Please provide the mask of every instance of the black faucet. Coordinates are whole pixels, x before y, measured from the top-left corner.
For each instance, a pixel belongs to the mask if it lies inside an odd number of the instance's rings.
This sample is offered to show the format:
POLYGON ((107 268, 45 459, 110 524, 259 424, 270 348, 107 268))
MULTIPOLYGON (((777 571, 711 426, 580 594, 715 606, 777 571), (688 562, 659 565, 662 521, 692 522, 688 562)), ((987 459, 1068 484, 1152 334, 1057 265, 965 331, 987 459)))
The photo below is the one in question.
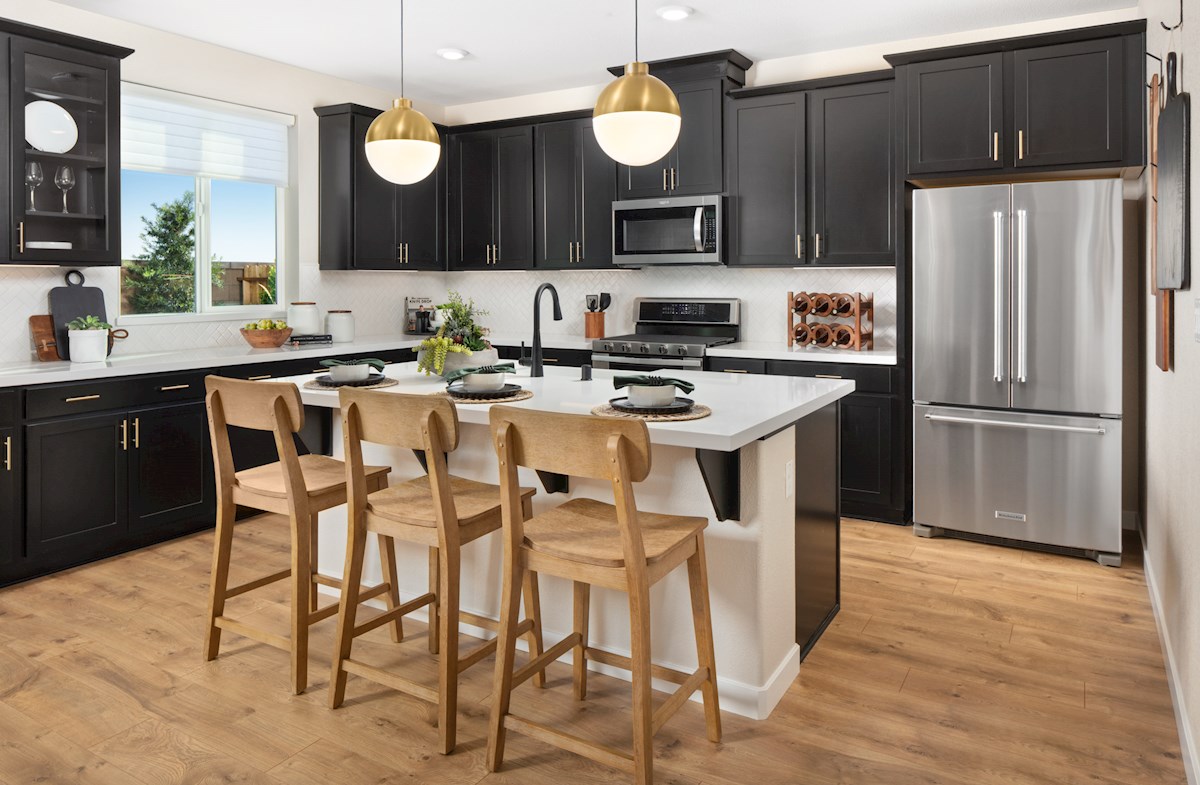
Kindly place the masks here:
POLYGON ((563 320, 558 294, 554 286, 549 283, 543 283, 537 288, 534 299, 533 324, 533 334, 530 364, 531 368, 530 377, 543 377, 543 357, 541 341, 540 312, 540 299, 543 292, 548 289, 552 297, 554 320, 559 321, 563 320))

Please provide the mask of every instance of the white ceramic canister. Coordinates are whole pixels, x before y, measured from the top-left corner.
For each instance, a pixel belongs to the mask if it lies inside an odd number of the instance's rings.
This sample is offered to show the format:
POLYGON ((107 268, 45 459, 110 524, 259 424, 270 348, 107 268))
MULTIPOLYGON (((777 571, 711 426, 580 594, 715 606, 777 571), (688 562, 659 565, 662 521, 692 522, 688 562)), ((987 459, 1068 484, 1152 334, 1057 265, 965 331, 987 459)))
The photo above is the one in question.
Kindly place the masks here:
POLYGON ((293 329, 293 335, 315 335, 321 333, 321 315, 315 302, 294 302, 287 307, 287 325, 293 329))
POLYGON ((352 311, 348 310, 331 310, 327 312, 325 323, 326 327, 326 333, 332 336, 332 341, 336 343, 348 343, 353 341, 355 337, 355 323, 352 311))

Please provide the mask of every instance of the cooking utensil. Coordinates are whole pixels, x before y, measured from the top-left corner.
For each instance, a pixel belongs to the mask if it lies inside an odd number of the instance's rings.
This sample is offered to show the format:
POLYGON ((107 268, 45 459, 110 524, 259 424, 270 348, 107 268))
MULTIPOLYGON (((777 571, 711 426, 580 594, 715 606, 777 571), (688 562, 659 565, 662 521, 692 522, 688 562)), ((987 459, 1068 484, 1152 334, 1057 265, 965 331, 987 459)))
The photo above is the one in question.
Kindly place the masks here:
POLYGON ((1186 93, 1179 93, 1177 87, 1177 54, 1173 51, 1167 55, 1166 72, 1167 85, 1165 105, 1158 119, 1157 282, 1159 289, 1187 289, 1190 284, 1189 192, 1190 162, 1190 96, 1186 93))
POLYGON ((586 307, 589 312, 596 312, 599 306, 599 295, 586 295, 585 298, 586 307))
POLYGON ((53 320, 49 314, 30 316, 28 320, 35 350, 39 361, 57 361, 61 359, 58 355, 53 320))
POLYGON ((107 322, 106 310, 103 292, 99 288, 86 286, 83 274, 77 270, 71 270, 65 274, 66 286, 51 289, 49 295, 50 312, 53 319, 55 339, 59 355, 64 360, 70 360, 67 324, 75 319, 91 315, 107 322))
POLYGON ((606 310, 611 304, 611 294, 601 292, 599 296, 599 310, 602 312, 606 310))

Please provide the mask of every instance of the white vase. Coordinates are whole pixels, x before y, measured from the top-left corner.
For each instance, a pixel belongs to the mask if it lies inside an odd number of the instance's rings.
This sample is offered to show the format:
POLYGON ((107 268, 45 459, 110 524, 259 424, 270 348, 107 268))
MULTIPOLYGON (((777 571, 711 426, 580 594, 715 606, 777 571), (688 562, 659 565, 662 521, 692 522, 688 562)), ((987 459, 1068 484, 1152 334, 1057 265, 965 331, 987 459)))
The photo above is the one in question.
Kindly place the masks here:
POLYGON ((109 330, 69 330, 68 343, 70 358, 71 362, 83 363, 88 362, 102 362, 106 360, 108 353, 108 346, 109 330))

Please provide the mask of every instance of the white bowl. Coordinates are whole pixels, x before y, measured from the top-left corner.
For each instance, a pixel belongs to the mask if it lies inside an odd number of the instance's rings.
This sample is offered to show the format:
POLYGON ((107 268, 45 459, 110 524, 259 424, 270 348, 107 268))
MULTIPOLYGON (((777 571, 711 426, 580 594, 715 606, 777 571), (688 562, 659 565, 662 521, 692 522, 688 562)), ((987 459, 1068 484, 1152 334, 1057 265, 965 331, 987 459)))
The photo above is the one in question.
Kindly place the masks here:
POLYGON ((666 406, 673 402, 676 396, 676 389, 674 385, 633 385, 626 388, 626 393, 630 403, 637 406, 666 406))
POLYGON ((506 374, 504 373, 473 373, 462 377, 463 389, 474 392, 487 392, 496 391, 504 387, 506 374))
POLYGON ((356 365, 341 365, 333 366, 329 368, 331 379, 336 382, 348 382, 363 381, 367 379, 373 367, 365 364, 358 364, 356 365))

